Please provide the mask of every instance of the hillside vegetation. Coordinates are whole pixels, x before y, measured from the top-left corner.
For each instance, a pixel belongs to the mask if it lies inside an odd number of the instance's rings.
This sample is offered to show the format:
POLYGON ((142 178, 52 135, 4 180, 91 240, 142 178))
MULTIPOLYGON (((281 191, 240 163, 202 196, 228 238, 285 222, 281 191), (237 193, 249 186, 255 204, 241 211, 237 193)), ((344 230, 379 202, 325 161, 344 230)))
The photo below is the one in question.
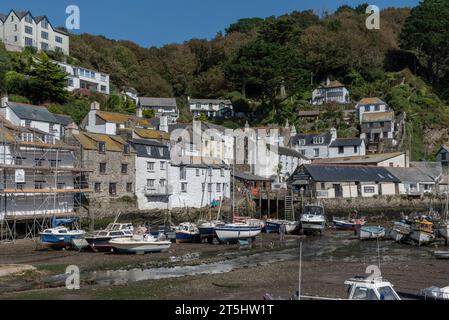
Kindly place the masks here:
MULTIPOLYGON (((423 146, 424 134, 446 127, 448 123, 449 73, 449 2, 445 0, 426 0, 415 8, 389 8, 381 11, 381 30, 368 30, 365 26, 365 4, 357 7, 342 6, 336 12, 319 17, 311 11, 294 12, 278 17, 242 19, 230 25, 224 32, 220 32, 211 40, 193 39, 180 44, 168 44, 160 48, 144 48, 130 41, 116 41, 88 34, 71 35, 71 55, 68 62, 110 73, 113 93, 108 99, 96 95, 86 98, 68 97, 61 101, 55 98, 45 102, 56 112, 71 114, 78 122, 88 110, 89 100, 100 99, 104 109, 132 114, 136 107, 123 102, 116 94, 122 86, 134 87, 143 96, 177 97, 183 121, 191 120, 184 104, 187 96, 202 98, 231 98, 237 111, 247 112, 251 124, 289 122, 297 125, 299 131, 326 130, 333 126, 337 127, 341 136, 357 135, 357 127, 344 123, 341 112, 331 106, 323 108, 329 112, 316 123, 305 125, 297 116, 298 110, 311 108, 308 102, 313 88, 328 77, 339 80, 347 86, 354 101, 366 96, 377 96, 385 100, 398 112, 406 112, 408 121, 407 128, 413 159, 431 157, 441 138, 432 145, 423 146), (279 94, 285 88, 286 95, 279 94)), ((17 99, 35 101, 33 94, 20 86, 30 74, 27 53, 11 55, 0 49, 0 88, 5 92, 13 93, 17 99)), ((222 124, 226 125, 242 125, 247 118, 222 124)), ((53 54, 53 59, 63 59, 53 54)))

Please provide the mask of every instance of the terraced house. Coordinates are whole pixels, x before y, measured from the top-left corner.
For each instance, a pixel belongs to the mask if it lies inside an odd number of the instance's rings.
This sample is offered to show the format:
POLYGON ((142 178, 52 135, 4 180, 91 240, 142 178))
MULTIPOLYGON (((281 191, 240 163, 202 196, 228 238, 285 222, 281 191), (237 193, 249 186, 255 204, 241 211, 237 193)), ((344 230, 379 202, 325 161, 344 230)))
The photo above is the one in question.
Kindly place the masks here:
POLYGON ((12 51, 20 51, 27 47, 32 47, 40 51, 54 51, 63 53, 69 56, 69 36, 63 31, 54 28, 46 16, 34 16, 28 11, 16 11, 12 10, 7 14, 0 14, 0 40, 4 43, 7 50, 12 51))

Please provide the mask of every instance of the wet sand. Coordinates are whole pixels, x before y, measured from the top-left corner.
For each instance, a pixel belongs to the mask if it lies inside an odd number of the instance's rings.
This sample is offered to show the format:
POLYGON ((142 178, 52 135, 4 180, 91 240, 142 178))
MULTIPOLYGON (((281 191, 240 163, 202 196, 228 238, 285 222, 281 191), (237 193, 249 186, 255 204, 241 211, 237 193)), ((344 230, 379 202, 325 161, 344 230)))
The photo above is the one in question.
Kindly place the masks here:
POLYGON ((323 236, 310 237, 288 236, 286 243, 280 243, 278 235, 261 235, 251 249, 241 249, 236 245, 187 244, 172 246, 168 252, 144 255, 123 255, 103 253, 64 251, 50 251, 37 247, 34 242, 27 240, 18 241, 14 244, 0 244, 0 264, 27 264, 35 266, 38 271, 29 271, 19 275, 0 278, 0 299, 222 299, 251 299, 260 300, 267 291, 275 296, 290 297, 298 288, 299 254, 299 242, 303 242, 302 294, 346 298, 344 281, 356 275, 364 275, 367 265, 378 265, 379 251, 382 275, 394 284, 396 291, 415 293, 424 288, 435 286, 444 287, 449 285, 449 260, 438 260, 433 257, 434 247, 417 247, 385 241, 358 241, 352 233, 327 230, 323 236), (77 265, 81 271, 81 290, 73 291, 57 287, 63 285, 63 281, 49 281, 49 277, 64 273, 67 265, 77 265), (135 271, 147 270, 146 275, 154 278, 159 270, 179 270, 179 277, 147 280, 136 278, 135 271), (92 279, 93 275, 106 274, 105 270, 122 270, 120 278, 111 278, 111 282, 103 282, 92 279), (223 273, 182 276, 183 270, 194 270, 199 267, 203 270, 223 273), (22 292, 6 292, 20 289, 22 292))

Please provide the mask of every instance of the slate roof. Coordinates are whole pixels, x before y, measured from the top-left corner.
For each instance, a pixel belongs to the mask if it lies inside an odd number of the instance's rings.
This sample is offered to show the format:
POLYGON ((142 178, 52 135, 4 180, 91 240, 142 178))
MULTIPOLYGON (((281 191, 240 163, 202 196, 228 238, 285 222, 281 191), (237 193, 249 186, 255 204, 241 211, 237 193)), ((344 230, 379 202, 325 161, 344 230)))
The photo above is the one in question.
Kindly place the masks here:
POLYGON ((337 139, 331 143, 330 147, 333 148, 344 146, 361 146, 363 141, 362 139, 358 138, 339 138, 341 139, 337 139))
POLYGON ((66 126, 72 123, 74 123, 73 119, 69 116, 67 115, 53 114, 57 121, 64 126, 66 126))
POLYGON ((306 160, 308 160, 309 159, 297 151, 293 149, 285 147, 279 146, 277 147, 278 151, 278 154, 292 157, 299 158, 306 160))
POLYGON ((398 178, 391 174, 385 167, 363 166, 332 165, 323 164, 305 164, 303 165, 314 181, 323 182, 388 182, 397 183, 401 182, 398 178))
POLYGON ((429 176, 435 181, 440 180, 443 176, 443 167, 441 163, 441 162, 418 161, 417 161, 411 161, 410 164, 411 167, 416 168, 425 174, 429 176))
POLYGON ((46 107, 27 104, 11 102, 6 103, 12 111, 21 119, 25 120, 29 120, 43 122, 53 123, 57 124, 60 123, 53 114, 48 111, 46 107))
POLYGON ((163 159, 170 160, 170 152, 167 146, 155 141, 136 139, 131 140, 131 144, 137 152, 137 156, 145 158, 163 159), (148 149, 150 149, 151 153, 148 153, 148 149))
POLYGON ((273 181, 269 178, 267 178, 259 176, 246 172, 242 172, 236 171, 234 174, 235 177, 242 180, 249 181, 261 181, 270 182, 273 181))
POLYGON ((319 133, 315 134, 298 134, 294 136, 291 140, 291 145, 297 145, 300 139, 301 140, 305 140, 305 146, 306 146, 329 145, 333 136, 329 133, 319 133), (324 139, 323 144, 314 144, 313 142, 314 138, 318 138, 319 137, 323 137, 324 139))
POLYGON ((226 99, 193 99, 191 98, 188 102, 188 103, 193 104, 199 103, 202 104, 210 104, 210 103, 214 104, 218 104, 222 103, 226 105, 232 105, 232 103, 230 100, 226 99))
POLYGON ((395 153, 373 154, 362 156, 358 156, 342 157, 334 158, 318 159, 314 160, 314 163, 326 163, 345 164, 349 164, 356 165, 354 164, 369 165, 375 165, 379 163, 405 154, 402 152, 397 152, 395 153))
POLYGON ((394 119, 394 112, 365 112, 367 113, 363 113, 362 120, 362 122, 372 122, 389 121, 393 121, 394 119))
POLYGON ((177 107, 177 102, 175 98, 168 98, 148 97, 140 97, 139 100, 139 104, 144 107, 177 107))
POLYGON ((397 168, 387 167, 387 170, 393 175, 403 182, 417 182, 415 183, 424 182, 433 183, 434 181, 431 177, 425 174, 420 170, 416 168, 397 168))

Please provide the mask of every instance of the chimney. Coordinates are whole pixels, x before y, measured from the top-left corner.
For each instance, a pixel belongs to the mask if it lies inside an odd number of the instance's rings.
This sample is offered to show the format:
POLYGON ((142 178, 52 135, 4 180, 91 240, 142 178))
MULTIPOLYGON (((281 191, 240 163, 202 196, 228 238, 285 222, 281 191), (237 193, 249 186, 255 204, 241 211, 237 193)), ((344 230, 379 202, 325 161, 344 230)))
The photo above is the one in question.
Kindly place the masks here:
POLYGON ((292 124, 290 133, 291 137, 292 137, 297 135, 297 131, 295 126, 293 125, 292 124))
POLYGON ((335 141, 337 138, 337 129, 333 128, 331 128, 330 131, 330 133, 332 137, 331 136, 331 141, 335 141))
POLYGON ((96 101, 95 101, 91 103, 91 110, 100 110, 100 104, 96 101))
POLYGON ((9 100, 8 96, 3 96, 1 99, 1 107, 4 108, 6 107, 6 105, 9 101, 9 100))
POLYGON ((143 111, 141 107, 137 107, 136 112, 137 117, 142 118, 143 118, 143 111))
POLYGON ((162 116, 160 117, 160 121, 159 130, 162 131, 169 133, 167 132, 169 132, 168 123, 168 117, 166 116, 162 116))
POLYGON ((65 132, 66 136, 71 136, 79 134, 79 130, 78 126, 74 123, 70 123, 66 128, 66 130, 65 132))
POLYGON ((330 79, 328 75, 326 82, 326 86, 329 86, 330 84, 330 79))

